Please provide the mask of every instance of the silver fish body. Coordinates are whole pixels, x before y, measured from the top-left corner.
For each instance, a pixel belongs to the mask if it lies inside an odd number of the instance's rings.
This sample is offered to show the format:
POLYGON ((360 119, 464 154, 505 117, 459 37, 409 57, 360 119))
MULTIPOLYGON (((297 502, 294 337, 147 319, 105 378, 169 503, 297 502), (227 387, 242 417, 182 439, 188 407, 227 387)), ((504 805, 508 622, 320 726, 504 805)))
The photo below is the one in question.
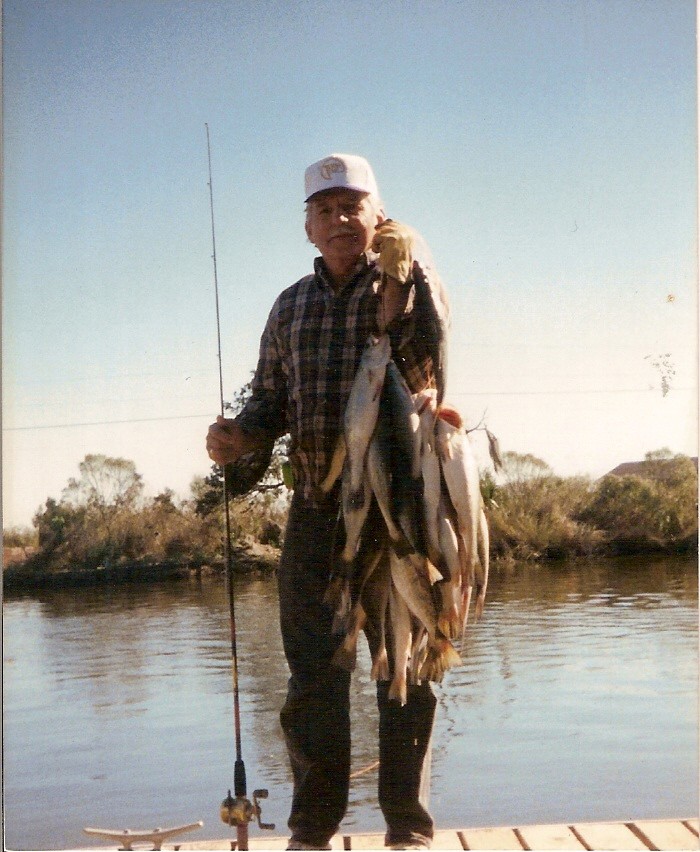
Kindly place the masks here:
POLYGON ((371 335, 366 344, 353 383, 344 415, 345 466, 344 477, 347 477, 348 489, 348 500, 351 504, 360 505, 364 498, 365 491, 363 484, 365 461, 369 444, 376 425, 381 395, 387 367, 391 356, 390 340, 386 333, 378 337, 371 335))
POLYGON ((481 501, 479 471, 466 433, 463 428, 458 428, 438 417, 437 430, 437 438, 443 475, 451 501, 456 513, 458 532, 463 538, 466 554, 465 563, 462 568, 463 584, 473 585, 478 563, 478 530, 481 501))
POLYGON ((407 698, 407 671, 411 654, 412 642, 412 631, 411 614, 405 601, 392 583, 390 588, 389 601, 389 609, 392 626, 393 650, 393 675, 388 693, 388 698, 398 700, 402 706, 406 704, 407 698))

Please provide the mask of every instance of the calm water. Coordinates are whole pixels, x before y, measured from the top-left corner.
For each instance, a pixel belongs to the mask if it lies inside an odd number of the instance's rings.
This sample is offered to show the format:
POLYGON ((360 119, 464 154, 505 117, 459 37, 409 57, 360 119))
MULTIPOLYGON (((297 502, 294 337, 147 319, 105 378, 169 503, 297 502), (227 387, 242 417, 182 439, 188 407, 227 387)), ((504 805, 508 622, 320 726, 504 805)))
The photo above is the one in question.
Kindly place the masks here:
MULTIPOLYGON (((439 827, 692 816, 698 813, 698 644, 697 571, 695 561, 634 560, 494 570, 484 619, 468 633, 461 667, 449 673, 440 688, 434 743, 432 809, 439 827)), ((4 605, 4 764, 6 848, 14 849, 69 848, 87 844, 82 826, 147 828, 204 820, 205 827, 190 838, 236 835, 219 822, 218 806, 233 783, 234 740, 228 614, 225 591, 219 582, 192 580, 147 587, 68 590, 6 598, 4 605)), ((278 719, 287 677, 278 630, 275 580, 247 578, 236 586, 244 752, 249 787, 269 788, 262 816, 285 834, 291 786, 278 719)), ((353 769, 360 769, 376 759, 376 708, 365 648, 355 677, 353 769)), ((354 780, 345 829, 383 830, 383 821, 375 803, 376 774, 372 771, 354 780)))

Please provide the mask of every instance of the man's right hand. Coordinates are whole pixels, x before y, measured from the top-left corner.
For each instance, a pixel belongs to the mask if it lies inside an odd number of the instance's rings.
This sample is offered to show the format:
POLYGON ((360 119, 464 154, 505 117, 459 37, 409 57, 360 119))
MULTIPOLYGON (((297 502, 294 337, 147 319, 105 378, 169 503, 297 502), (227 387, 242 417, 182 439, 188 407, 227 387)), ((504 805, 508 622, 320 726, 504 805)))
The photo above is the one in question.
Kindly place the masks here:
POLYGON ((215 423, 210 426, 206 438, 206 447, 209 457, 218 465, 222 466, 235 461, 243 455, 259 447, 259 442, 241 429, 235 421, 218 416, 215 423))

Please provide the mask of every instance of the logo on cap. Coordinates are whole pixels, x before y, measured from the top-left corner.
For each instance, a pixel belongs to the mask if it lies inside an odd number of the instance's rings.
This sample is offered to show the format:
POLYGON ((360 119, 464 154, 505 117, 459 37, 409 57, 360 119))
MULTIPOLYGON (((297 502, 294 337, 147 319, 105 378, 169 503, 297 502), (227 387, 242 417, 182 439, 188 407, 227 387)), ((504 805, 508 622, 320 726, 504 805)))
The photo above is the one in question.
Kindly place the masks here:
POLYGON ((329 157, 321 163, 320 168, 321 176, 326 180, 330 180, 334 173, 342 173, 347 171, 346 164, 340 159, 333 157, 329 157))

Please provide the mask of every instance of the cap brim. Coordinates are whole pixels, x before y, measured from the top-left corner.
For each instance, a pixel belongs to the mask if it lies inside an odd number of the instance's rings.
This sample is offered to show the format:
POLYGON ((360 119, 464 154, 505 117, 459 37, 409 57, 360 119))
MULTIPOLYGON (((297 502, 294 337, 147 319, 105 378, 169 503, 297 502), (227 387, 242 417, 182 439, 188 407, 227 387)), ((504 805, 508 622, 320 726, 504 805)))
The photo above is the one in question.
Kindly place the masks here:
POLYGON ((341 186, 335 186, 322 189, 315 192, 310 195, 305 199, 305 203, 317 196, 328 194, 335 191, 342 190, 348 190, 356 192, 360 194, 370 196, 372 193, 365 188, 361 188, 356 186, 343 185, 341 186))

